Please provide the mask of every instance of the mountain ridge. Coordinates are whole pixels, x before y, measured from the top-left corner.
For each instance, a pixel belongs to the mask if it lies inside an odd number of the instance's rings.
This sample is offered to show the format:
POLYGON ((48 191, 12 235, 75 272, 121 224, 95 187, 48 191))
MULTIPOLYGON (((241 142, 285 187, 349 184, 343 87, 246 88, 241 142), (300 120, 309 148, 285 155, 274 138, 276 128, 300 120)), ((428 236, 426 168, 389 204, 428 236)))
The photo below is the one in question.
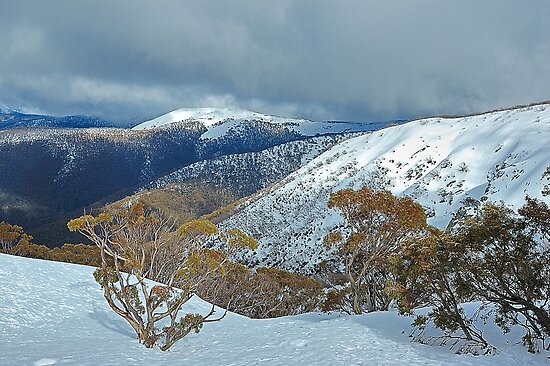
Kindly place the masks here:
POLYGON ((98 117, 92 116, 73 115, 60 117, 45 115, 24 113, 12 110, 8 108, 0 108, 0 130, 3 130, 15 128, 80 128, 103 127, 114 127, 117 125, 110 121, 98 117))
POLYGON ((327 204, 330 193, 343 188, 358 188, 367 185, 375 189, 388 189, 398 196, 405 195, 412 197, 426 208, 431 224, 441 228, 445 227, 464 199, 504 201, 516 209, 521 205, 526 194, 549 202, 550 198, 546 193, 550 175, 547 171, 550 159, 550 104, 541 104, 532 106, 452 119, 434 118, 419 120, 377 131, 341 142, 289 176, 274 188, 242 205, 233 216, 223 222, 224 226, 239 227, 259 239, 260 245, 256 252, 250 254, 248 259, 253 265, 278 266, 284 269, 311 272, 324 255, 322 238, 342 221, 336 211, 328 209, 327 204))
MULTIPOLYGON (((93 203, 104 201, 107 196, 117 200, 132 193, 133 189, 153 179, 160 178, 190 164, 230 154, 256 152, 293 141, 308 139, 315 136, 344 133, 348 129, 327 130, 323 124, 317 124, 306 131, 295 130, 295 124, 278 124, 257 120, 239 120, 237 124, 232 124, 236 120, 231 120, 222 125, 212 125, 210 131, 200 120, 169 124, 156 128, 138 130, 119 128, 11 128, 0 131, 0 170, 10 173, 0 176, 0 216, 3 220, 25 227, 38 241, 51 246, 64 244, 63 242, 47 243, 53 238, 37 235, 32 231, 38 227, 46 227, 52 231, 48 223, 56 222, 57 232, 67 232, 66 227, 58 224, 69 212, 88 210, 93 203), (203 138, 206 133, 214 133, 215 128, 224 129, 214 137, 203 138)), ((378 127, 375 125, 361 125, 356 128, 367 130, 378 127)))
POLYGON ((233 108, 181 108, 135 126, 131 130, 150 130, 166 128, 176 125, 185 125, 192 122, 198 123, 206 128, 206 132, 201 135, 201 139, 210 140, 215 140, 232 133, 245 131, 250 124, 262 125, 274 129, 284 129, 302 136, 312 136, 334 134, 349 132, 361 132, 378 130, 392 123, 403 123, 403 120, 376 122, 321 121, 313 121, 305 119, 274 116, 243 109, 233 108))
POLYGON ((155 118, 151 120, 145 121, 131 128, 136 130, 156 128, 174 123, 188 121, 200 121, 207 127, 228 119, 251 120, 262 120, 277 123, 282 123, 288 121, 307 121, 303 119, 285 118, 244 109, 228 107, 229 108, 205 107, 192 107, 188 108, 180 108, 155 118))

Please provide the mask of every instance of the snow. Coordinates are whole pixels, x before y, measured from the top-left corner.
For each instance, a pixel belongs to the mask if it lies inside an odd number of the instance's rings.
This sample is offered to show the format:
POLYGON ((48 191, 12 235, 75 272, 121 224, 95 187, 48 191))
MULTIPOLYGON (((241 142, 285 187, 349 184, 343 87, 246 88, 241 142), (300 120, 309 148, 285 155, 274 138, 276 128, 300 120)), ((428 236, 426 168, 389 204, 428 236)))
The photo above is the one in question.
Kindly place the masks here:
MULTIPOLYGON (((107 307, 98 284, 93 280, 91 267, 29 259, 0 254, 0 365, 187 365, 404 365, 485 365, 489 366, 544 365, 548 362, 544 354, 534 355, 528 354, 523 347, 500 335, 498 339, 500 353, 495 356, 456 355, 449 349, 409 342, 410 318, 397 316, 394 312, 375 313, 358 316, 347 316, 310 313, 298 316, 261 320, 253 320, 231 313, 220 322, 206 324, 200 333, 187 336, 166 353, 156 349, 147 349, 138 343, 130 327, 107 307)), ((206 313, 209 309, 209 304, 195 297, 185 310, 206 313)))
POLYGON ((198 121, 203 123, 206 128, 227 120, 266 120, 275 123, 285 123, 293 121, 293 119, 271 116, 247 110, 235 108, 181 108, 156 118, 152 120, 141 123, 132 129, 136 130, 156 128, 178 122, 191 121, 198 121))
POLYGON ((342 220, 335 211, 326 208, 330 193, 345 188, 359 188, 365 184, 377 189, 390 189, 395 195, 409 195, 435 215, 428 220, 430 224, 444 228, 465 198, 470 197, 479 200, 502 201, 517 209, 522 205, 527 194, 550 203, 550 196, 543 196, 542 192, 549 181, 543 179, 544 172, 550 163, 550 104, 543 104, 459 118, 431 118, 411 122, 347 140, 336 145, 285 179, 285 184, 277 186, 241 207, 236 214, 222 224, 228 227, 239 227, 258 239, 260 244, 252 259, 260 265, 277 266, 291 270, 311 271, 325 254, 321 239, 342 220))
POLYGON ((347 132, 357 132, 378 130, 388 123, 386 122, 361 123, 355 122, 317 122, 304 119, 287 118, 264 114, 247 110, 235 108, 182 108, 166 114, 149 121, 144 122, 132 128, 134 130, 144 130, 161 128, 165 128, 176 123, 200 122, 208 131, 201 135, 201 139, 218 139, 226 135, 231 131, 239 130, 251 122, 257 122, 275 125, 303 136, 311 136, 333 134, 347 132))

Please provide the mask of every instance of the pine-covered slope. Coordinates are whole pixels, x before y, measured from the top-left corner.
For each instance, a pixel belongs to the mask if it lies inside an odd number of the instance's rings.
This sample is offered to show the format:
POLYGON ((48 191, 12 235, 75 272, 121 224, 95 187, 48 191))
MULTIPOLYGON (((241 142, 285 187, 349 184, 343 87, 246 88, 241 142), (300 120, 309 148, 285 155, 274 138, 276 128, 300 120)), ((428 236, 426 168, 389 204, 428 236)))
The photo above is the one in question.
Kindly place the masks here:
POLYGON ((241 227, 260 240, 260 247, 249 258, 252 264, 274 265, 293 270, 310 271, 323 256, 322 238, 342 220, 336 212, 326 208, 330 193, 348 187, 357 188, 366 185, 379 189, 390 189, 394 194, 411 196, 423 205, 431 217, 428 222, 439 227, 445 227, 463 200, 469 197, 478 200, 504 201, 515 208, 520 207, 526 194, 550 202, 548 194, 550 179, 550 105, 542 104, 533 106, 458 118, 432 118, 415 121, 344 141, 330 149, 284 180, 271 190, 242 207, 224 225, 241 227))

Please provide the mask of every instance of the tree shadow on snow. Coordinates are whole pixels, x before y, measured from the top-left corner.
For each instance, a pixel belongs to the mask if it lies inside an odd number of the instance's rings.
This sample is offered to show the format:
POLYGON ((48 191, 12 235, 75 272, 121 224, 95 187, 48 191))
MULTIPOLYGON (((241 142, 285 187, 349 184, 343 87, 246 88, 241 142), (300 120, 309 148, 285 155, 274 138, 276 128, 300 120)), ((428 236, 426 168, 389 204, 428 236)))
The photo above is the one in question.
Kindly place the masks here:
POLYGON ((106 311, 106 309, 98 307, 98 306, 94 304, 92 313, 88 313, 89 317, 105 328, 109 330, 131 338, 135 338, 136 336, 129 325, 126 324, 122 321, 106 311))

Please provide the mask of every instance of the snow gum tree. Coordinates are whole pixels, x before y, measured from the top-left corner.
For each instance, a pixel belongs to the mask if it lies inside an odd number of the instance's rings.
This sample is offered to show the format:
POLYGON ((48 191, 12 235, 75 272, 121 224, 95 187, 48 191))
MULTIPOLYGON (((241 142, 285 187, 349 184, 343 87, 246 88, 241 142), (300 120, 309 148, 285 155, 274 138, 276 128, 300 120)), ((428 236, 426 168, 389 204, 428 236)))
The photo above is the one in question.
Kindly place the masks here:
POLYGON ((390 267, 395 276, 394 281, 389 287, 391 293, 397 301, 402 312, 410 313, 418 306, 431 306, 432 310, 425 316, 417 317, 415 324, 422 330, 429 321, 446 334, 439 338, 443 344, 451 341, 458 346, 457 352, 482 353, 493 353, 497 351, 484 340, 482 329, 476 328, 475 318, 492 319, 507 333, 513 327, 520 327, 524 329, 523 341, 530 353, 550 348, 550 237, 550 208, 544 202, 527 197, 525 205, 516 212, 502 204, 486 203, 472 215, 463 216, 452 229, 443 232, 435 230, 430 237, 405 241, 390 258, 390 267), (481 306, 475 314, 466 315, 460 303, 480 300, 481 306))
POLYGON ((32 240, 32 237, 25 234, 22 227, 15 225, 11 225, 3 221, 0 224, 0 251, 8 252, 22 240, 32 240))
POLYGON ((550 350, 548 339, 550 335, 550 208, 543 202, 528 197, 523 207, 516 213, 502 204, 484 204, 481 214, 476 217, 468 218, 455 236, 455 240, 466 247, 465 256, 461 272, 466 287, 472 296, 494 304, 496 311, 496 322, 507 332, 512 324, 520 326, 525 330, 523 341, 531 353, 536 351, 541 347, 550 350))
POLYGON ((421 237, 427 235, 428 226, 423 208, 409 197, 397 198, 388 191, 375 191, 365 187, 357 191, 350 189, 345 189, 331 194, 328 207, 337 209, 345 220, 342 228, 332 231, 325 239, 326 246, 334 250, 338 262, 343 267, 348 286, 332 290, 330 297, 338 297, 343 301, 349 303, 353 313, 358 314, 379 310, 387 310, 391 300, 390 296, 385 292, 385 287, 390 275, 387 265, 388 258, 397 248, 402 241, 415 237, 421 237))
POLYGON ((19 256, 35 258, 48 258, 49 249, 45 246, 32 243, 33 237, 24 232, 23 228, 21 226, 13 225, 2 221, 0 224, 0 252, 19 256))
POLYGON ((158 211, 148 210, 141 203, 127 206, 107 209, 97 216, 85 215, 70 221, 67 227, 72 231, 78 231, 99 247, 101 256, 101 266, 94 274, 96 281, 101 285, 105 299, 112 310, 126 320, 135 331, 141 344, 149 348, 158 345, 163 351, 168 349, 177 341, 191 332, 199 332, 204 323, 221 320, 226 315, 215 316, 215 306, 205 315, 188 313, 181 315, 180 310, 185 303, 190 300, 200 284, 214 274, 223 276, 231 254, 203 247, 204 242, 211 236, 218 235, 225 241, 229 252, 238 250, 244 247, 255 248, 256 242, 235 228, 224 233, 220 233, 215 225, 205 220, 194 220, 186 223, 176 230, 173 221, 165 217, 158 211), (153 279, 162 283, 154 283, 147 279, 153 279))
POLYGON ((466 314, 463 307, 462 303, 472 300, 461 272, 466 248, 463 244, 455 241, 450 233, 443 232, 432 228, 432 235, 422 238, 416 238, 403 242, 396 252, 392 253, 389 260, 390 268, 395 277, 387 285, 387 292, 397 300, 400 312, 412 316, 415 308, 429 306, 432 310, 426 315, 417 315, 413 323, 416 329, 411 336, 416 341, 433 344, 446 345, 456 349, 457 353, 489 354, 497 351, 484 339, 482 330, 475 327, 474 321, 477 314, 466 314), (430 323, 445 333, 441 336, 426 337, 425 332, 430 323))

